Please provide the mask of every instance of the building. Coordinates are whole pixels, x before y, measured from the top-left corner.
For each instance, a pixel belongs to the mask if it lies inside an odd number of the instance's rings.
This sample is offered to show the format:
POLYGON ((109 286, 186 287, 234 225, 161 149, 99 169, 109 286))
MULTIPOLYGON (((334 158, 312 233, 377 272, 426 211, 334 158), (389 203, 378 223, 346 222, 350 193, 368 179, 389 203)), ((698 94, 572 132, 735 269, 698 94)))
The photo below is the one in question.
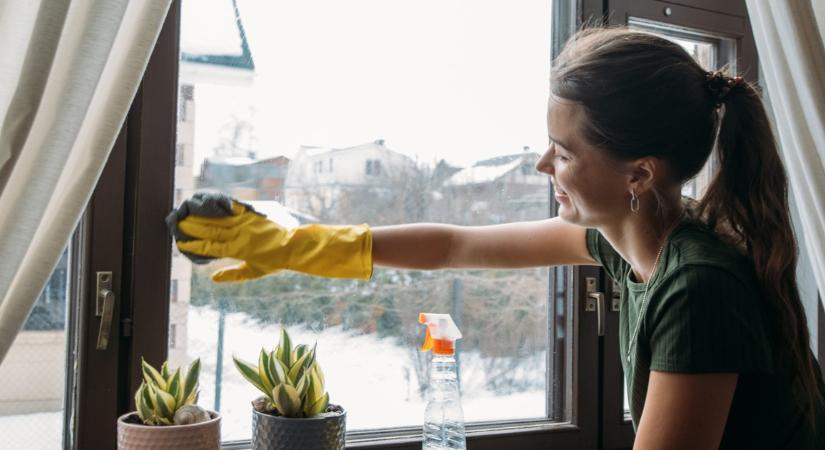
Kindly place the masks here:
POLYGON ((526 220, 534 220, 548 217, 548 204, 549 196, 548 177, 538 172, 535 167, 540 155, 525 147, 523 152, 501 156, 480 161, 451 175, 441 186, 442 201, 446 203, 453 214, 456 222, 471 225, 475 225, 526 220))
MULTIPOLYGON (((214 84, 234 86, 250 86, 254 79, 255 67, 238 7, 234 0, 203 2, 182 2, 182 8, 198 8, 204 20, 186 22, 181 25, 178 116, 174 198, 175 206, 193 194, 197 188, 194 173, 195 126, 197 115, 196 93, 200 84, 214 84), (217 35, 221 37, 219 46, 211 37, 217 35)), ((170 292, 169 363, 173 366, 185 365, 188 361, 186 344, 188 339, 188 313, 191 296, 192 267, 190 262, 173 247, 170 292)))
POLYGON ((199 188, 217 189, 239 199, 252 200, 269 200, 283 202, 284 196, 284 185, 288 170, 290 160, 283 156, 257 160, 246 157, 237 156, 235 157, 218 157, 206 158, 201 167, 201 172, 197 182, 199 188))
MULTIPOLYGON (((358 213, 345 206, 346 202, 357 203, 357 198, 376 197, 391 198, 398 192, 409 188, 419 175, 419 171, 415 162, 407 156, 388 148, 383 140, 379 140, 345 148, 326 148, 301 145, 290 165, 285 184, 285 204, 294 210, 305 211, 323 220, 345 220, 352 217, 359 217, 358 213)), ((365 209, 360 216, 368 216, 365 209)))

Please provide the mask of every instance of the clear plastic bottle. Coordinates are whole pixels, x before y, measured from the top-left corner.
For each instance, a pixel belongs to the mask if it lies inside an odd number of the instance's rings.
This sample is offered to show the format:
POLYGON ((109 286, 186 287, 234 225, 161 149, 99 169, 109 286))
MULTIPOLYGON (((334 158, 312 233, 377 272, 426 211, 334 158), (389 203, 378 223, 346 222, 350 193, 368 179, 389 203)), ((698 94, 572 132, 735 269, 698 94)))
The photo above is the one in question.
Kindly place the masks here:
POLYGON ((419 323, 427 325, 427 329, 422 351, 432 351, 432 363, 430 369, 430 381, 427 393, 427 405, 425 411, 422 446, 423 450, 466 450, 464 419, 455 358, 455 341, 462 337, 461 332, 448 314, 422 313, 419 316, 419 323))
POLYGON ((434 353, 431 368, 430 383, 427 393, 428 398, 423 429, 423 450, 466 450, 464 419, 456 373, 456 361, 452 355, 440 355, 434 353))

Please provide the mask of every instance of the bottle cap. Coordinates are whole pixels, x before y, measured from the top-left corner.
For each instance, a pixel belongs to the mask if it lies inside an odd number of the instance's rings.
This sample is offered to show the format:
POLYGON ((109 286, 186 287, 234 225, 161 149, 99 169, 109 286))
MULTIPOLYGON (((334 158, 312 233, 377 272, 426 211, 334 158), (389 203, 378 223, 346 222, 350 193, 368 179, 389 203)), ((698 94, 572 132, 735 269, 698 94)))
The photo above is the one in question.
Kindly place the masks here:
POLYGON ((419 313, 419 323, 427 325, 425 340, 421 348, 422 353, 431 350, 434 354, 443 355, 453 355, 455 351, 455 341, 463 336, 449 314, 427 313, 419 313))

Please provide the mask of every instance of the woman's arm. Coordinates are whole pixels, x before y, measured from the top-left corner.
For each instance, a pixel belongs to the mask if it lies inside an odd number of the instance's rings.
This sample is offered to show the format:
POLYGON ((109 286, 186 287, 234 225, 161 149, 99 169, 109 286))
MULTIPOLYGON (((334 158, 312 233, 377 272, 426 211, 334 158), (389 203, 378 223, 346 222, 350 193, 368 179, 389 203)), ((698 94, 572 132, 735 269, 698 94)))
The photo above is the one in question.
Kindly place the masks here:
POLYGON ((585 228, 567 223, 558 218, 546 220, 487 226, 469 227, 439 224, 416 224, 376 227, 372 229, 373 239, 373 260, 376 265, 418 269, 460 268, 516 268, 573 264, 595 264, 585 246, 585 228))
POLYGON ((719 448, 739 375, 733 373, 687 374, 651 371, 645 403, 634 445, 634 450, 689 450, 714 450, 719 448))

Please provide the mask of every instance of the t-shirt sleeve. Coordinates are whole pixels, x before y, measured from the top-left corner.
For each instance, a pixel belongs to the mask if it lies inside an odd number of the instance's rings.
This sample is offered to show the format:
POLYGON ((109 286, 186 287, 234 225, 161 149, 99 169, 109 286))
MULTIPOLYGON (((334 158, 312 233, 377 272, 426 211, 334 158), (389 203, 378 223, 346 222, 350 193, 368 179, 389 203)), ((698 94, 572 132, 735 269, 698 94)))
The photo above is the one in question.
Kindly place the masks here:
POLYGON ((597 229, 586 229, 586 241, 589 254, 601 265, 602 265, 609 276, 614 280, 619 281, 623 280, 626 271, 629 267, 628 263, 622 258, 597 229))
POLYGON ((666 280, 661 288, 663 293, 655 303, 651 303, 646 319, 651 355, 650 369, 667 372, 706 373, 734 372, 738 373, 759 372, 771 373, 773 369, 772 355, 768 339, 762 301, 755 286, 749 286, 724 268, 705 266, 685 266, 666 280))

